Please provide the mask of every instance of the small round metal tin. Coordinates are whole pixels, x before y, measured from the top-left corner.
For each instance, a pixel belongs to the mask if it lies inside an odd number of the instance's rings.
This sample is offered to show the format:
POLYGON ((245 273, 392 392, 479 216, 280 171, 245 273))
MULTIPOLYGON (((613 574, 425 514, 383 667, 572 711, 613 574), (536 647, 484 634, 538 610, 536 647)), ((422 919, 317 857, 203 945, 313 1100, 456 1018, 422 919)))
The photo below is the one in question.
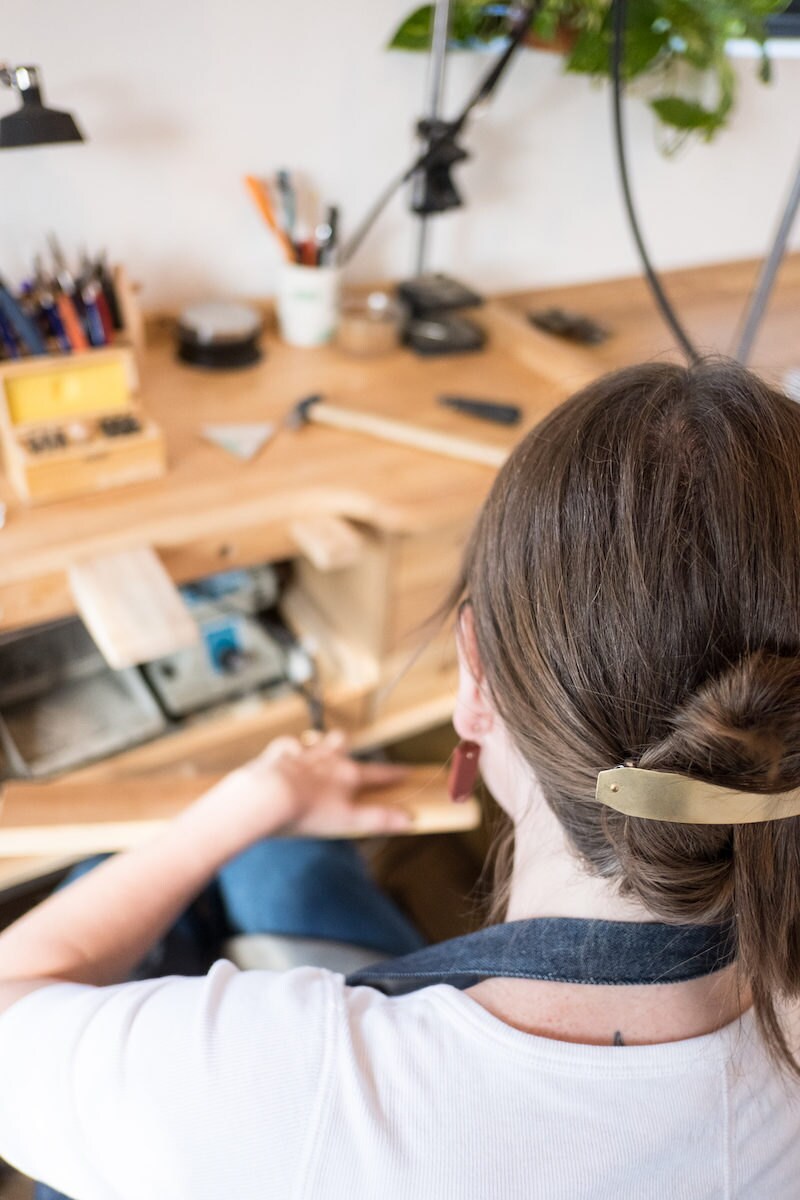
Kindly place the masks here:
POLYGON ((180 314, 177 330, 177 355, 183 362, 211 369, 226 369, 246 367, 257 363, 262 357, 260 341, 263 330, 263 318, 257 310, 248 305, 233 302, 209 301, 190 306, 180 314))

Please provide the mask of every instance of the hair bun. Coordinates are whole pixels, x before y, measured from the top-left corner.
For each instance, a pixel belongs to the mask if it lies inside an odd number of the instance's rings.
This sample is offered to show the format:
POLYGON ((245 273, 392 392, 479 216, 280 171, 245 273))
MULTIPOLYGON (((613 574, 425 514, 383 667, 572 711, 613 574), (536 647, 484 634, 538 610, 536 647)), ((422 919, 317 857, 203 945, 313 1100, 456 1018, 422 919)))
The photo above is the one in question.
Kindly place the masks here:
POLYGON ((754 790, 775 791, 800 785, 800 658, 759 651, 748 655, 720 676, 706 681, 672 716, 670 735, 641 755, 641 767, 691 773, 720 784, 754 790))

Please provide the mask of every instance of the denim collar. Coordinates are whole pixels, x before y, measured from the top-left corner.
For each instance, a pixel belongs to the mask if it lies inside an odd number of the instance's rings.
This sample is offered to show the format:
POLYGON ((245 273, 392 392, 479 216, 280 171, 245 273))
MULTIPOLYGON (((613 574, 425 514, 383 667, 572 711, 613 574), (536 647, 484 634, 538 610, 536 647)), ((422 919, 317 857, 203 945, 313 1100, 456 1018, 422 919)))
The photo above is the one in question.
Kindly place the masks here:
POLYGON ((563 918, 538 918, 505 923, 425 948, 402 957, 380 962, 351 974, 346 981, 349 985, 368 985, 390 995, 399 995, 438 983, 447 983, 462 990, 488 978, 503 977, 585 984, 624 986, 686 982, 719 971, 735 960, 735 941, 732 925, 689 926, 563 918))

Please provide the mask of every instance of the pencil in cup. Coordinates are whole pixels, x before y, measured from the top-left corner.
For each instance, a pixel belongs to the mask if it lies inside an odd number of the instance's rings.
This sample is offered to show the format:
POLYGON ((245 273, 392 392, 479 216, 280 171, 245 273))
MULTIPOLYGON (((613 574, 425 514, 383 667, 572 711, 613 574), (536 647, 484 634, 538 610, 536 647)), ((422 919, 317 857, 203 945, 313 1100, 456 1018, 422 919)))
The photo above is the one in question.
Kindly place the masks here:
POLYGON ((268 191, 264 184, 253 176, 247 175, 244 179, 245 185, 263 219, 276 238, 286 261, 290 263, 296 262, 296 253, 295 248, 285 231, 281 227, 276 218, 268 191))

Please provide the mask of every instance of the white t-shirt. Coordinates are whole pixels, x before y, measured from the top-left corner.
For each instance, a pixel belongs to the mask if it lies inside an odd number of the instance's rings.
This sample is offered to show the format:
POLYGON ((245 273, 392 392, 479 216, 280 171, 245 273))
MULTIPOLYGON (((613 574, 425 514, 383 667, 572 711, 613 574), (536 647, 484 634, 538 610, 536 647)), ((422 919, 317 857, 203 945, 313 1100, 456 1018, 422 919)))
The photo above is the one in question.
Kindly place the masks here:
POLYGON ((800 1087, 785 1082, 766 1057, 749 1014, 717 1033, 677 1043, 640 1047, 586 1046, 555 1041, 515 1031, 451 986, 441 985, 392 999, 366 987, 347 988, 341 976, 317 968, 243 972, 222 960, 202 979, 171 978, 97 989, 75 984, 55 984, 22 998, 0 1018, 0 1156, 78 1200, 480 1200, 792 1200, 800 1195, 800 1087))

